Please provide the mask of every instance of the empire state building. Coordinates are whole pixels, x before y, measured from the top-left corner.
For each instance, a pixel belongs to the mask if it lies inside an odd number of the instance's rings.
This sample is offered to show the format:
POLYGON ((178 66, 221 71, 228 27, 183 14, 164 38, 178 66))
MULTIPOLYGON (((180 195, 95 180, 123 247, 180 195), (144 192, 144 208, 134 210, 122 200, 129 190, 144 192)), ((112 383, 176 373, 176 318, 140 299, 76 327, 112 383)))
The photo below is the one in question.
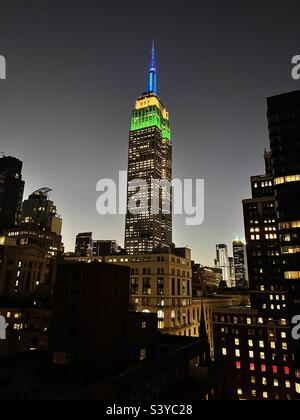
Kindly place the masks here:
POLYGON ((128 175, 128 186, 127 191, 128 203, 138 189, 132 187, 132 182, 136 180, 146 180, 147 189, 143 192, 147 197, 147 208, 142 212, 138 213, 130 211, 129 205, 126 218, 125 241, 125 248, 129 254, 138 254, 147 253, 158 247, 169 247, 172 242, 172 211, 165 212, 165 202, 172 203, 172 190, 162 188, 154 181, 172 181, 172 152, 171 133, 168 112, 158 93, 157 84, 157 73, 155 51, 155 47, 153 42, 151 57, 148 86, 146 91, 137 99, 132 115, 129 140, 128 175), (158 204, 157 211, 153 212, 152 204, 155 200, 158 204))

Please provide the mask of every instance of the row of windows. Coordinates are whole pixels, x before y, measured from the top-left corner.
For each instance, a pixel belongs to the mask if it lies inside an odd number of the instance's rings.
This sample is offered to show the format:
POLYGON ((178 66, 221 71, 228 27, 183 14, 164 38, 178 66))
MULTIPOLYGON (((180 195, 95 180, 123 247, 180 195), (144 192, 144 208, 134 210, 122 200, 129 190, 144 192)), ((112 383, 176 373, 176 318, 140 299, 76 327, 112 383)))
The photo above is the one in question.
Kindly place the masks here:
MULTIPOLYGON (((265 236, 264 236, 266 240, 274 240, 278 238, 278 235, 276 234, 265 234, 265 236)), ((251 235, 251 239, 252 241, 256 241, 261 240, 261 235, 257 234, 258 235, 251 235)))
MULTIPOLYGON (((275 350, 275 349, 279 347, 274 341, 271 341, 268 345, 270 348, 275 350)), ((286 342, 282 342, 284 343, 281 343, 281 349, 285 351, 287 350, 287 346, 288 347, 286 342)), ((222 350, 222 354, 223 356, 227 356, 228 352, 226 347, 223 347, 222 350)), ((237 357, 241 357, 241 353, 240 349, 236 349, 235 352, 235 356, 237 357)), ((254 358, 254 351, 252 350, 250 351, 249 352, 249 356, 250 358, 254 358)), ((260 348, 265 348, 265 343, 262 341, 260 341, 260 348)), ((265 358, 265 353, 261 352, 260 354, 260 358, 264 360, 265 358)), ((252 341, 252 345, 249 345, 250 348, 253 348, 253 341, 251 340, 252 341)))
MULTIPOLYGON (((133 277, 131 280, 131 294, 139 294, 140 290, 140 283, 142 288, 142 295, 151 295, 153 291, 153 285, 154 281, 149 277, 144 277, 140 282, 139 278, 133 277)), ((172 292, 172 296, 177 296, 175 295, 182 296, 180 295, 187 296, 191 296, 191 283, 188 279, 187 281, 179 279, 172 278, 172 286, 171 284, 172 292)), ((165 291, 165 281, 164 277, 158 277, 156 281, 156 289, 158 295, 164 295, 165 291)))
POLYGON ((279 185, 287 183, 295 182, 299 182, 300 180, 300 176, 298 173, 297 175, 293 175, 281 177, 275 178, 274 183, 275 181, 275 185, 279 185))
POLYGON ((121 262, 119 263, 136 262, 155 262, 153 261, 162 262, 169 262, 170 259, 172 263, 175 263, 188 266, 192 265, 191 264, 190 261, 188 261, 181 259, 173 257, 169 258, 170 257, 160 256, 154 257, 148 256, 144 256, 146 257, 141 257, 121 258, 112 258, 108 259, 109 264, 110 263, 116 263, 121 262))
MULTIPOLYGON (((147 267, 149 268, 143 268, 142 270, 142 274, 145 275, 149 275, 149 276, 153 274, 153 271, 156 271, 156 274, 159 275, 167 275, 167 272, 166 272, 164 267, 157 267, 156 270, 151 269, 153 268, 147 267)), ((171 275, 175 276, 176 275, 179 277, 185 277, 190 278, 190 272, 188 271, 182 271, 182 272, 179 270, 171 269, 171 275)), ((139 275, 140 271, 138 268, 131 268, 131 275, 139 275)))

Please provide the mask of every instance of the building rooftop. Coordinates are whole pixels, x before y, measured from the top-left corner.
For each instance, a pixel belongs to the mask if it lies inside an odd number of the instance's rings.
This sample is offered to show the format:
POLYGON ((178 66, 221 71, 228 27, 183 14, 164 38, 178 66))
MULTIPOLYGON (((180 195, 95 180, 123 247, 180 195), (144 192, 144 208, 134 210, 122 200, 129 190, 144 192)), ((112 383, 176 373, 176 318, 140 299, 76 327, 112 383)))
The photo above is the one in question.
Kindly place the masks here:
POLYGON ((0 399, 11 400, 39 400, 37 399, 50 400, 65 399, 69 396, 93 386, 111 378, 117 376, 121 377, 134 374, 140 370, 146 368, 147 374, 151 375, 151 369, 155 367, 157 363, 163 364, 165 359, 172 355, 172 357, 178 352, 182 352, 197 350, 201 345, 205 345, 204 341, 187 337, 183 337, 163 335, 158 335, 158 342, 159 346, 157 356, 138 364, 133 364, 120 371, 99 371, 95 370, 53 366, 47 352, 39 351, 34 351, 13 356, 3 357, 0 358, 0 399))

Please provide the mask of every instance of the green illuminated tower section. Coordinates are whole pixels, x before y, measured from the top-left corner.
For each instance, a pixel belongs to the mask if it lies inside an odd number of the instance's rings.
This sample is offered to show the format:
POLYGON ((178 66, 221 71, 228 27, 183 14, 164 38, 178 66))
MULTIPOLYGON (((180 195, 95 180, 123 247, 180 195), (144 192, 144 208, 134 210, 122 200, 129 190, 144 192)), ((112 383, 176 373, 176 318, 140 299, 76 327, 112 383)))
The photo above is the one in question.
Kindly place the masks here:
POLYGON ((134 193, 129 185, 132 181, 141 179, 147 182, 148 190, 145 194, 149 197, 147 210, 140 214, 132 214, 129 210, 126 218, 125 247, 129 254, 135 254, 151 252, 154 248, 171 246, 172 240, 172 212, 165 214, 165 202, 172 202, 172 190, 157 187, 154 180, 172 182, 172 152, 171 133, 168 112, 158 95, 157 84, 157 76, 154 43, 151 55, 151 63, 149 73, 149 84, 146 92, 137 99, 132 115, 129 139, 128 178, 128 201, 134 193), (154 199, 159 203, 159 211, 151 212, 151 205, 154 199))

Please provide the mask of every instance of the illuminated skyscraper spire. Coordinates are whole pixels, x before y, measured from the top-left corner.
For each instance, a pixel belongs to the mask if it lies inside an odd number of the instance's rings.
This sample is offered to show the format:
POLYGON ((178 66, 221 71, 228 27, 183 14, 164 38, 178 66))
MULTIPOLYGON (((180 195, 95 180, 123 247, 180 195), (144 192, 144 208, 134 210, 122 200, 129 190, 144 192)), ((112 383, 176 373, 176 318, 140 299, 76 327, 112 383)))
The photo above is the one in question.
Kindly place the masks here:
POLYGON ((147 90, 136 100, 131 120, 129 141, 128 176, 128 187, 127 191, 128 203, 128 208, 126 219, 125 248, 130 255, 152 252, 156 247, 169 247, 172 243, 172 213, 164 215, 164 204, 172 202, 172 191, 166 193, 159 188, 151 181, 160 179, 172 182, 172 146, 171 131, 169 119, 169 113, 158 95, 155 47, 153 42, 151 54, 151 61, 149 71, 149 79, 147 90), (133 194, 132 183, 138 179, 142 179, 146 181, 149 193, 148 208, 138 214, 131 211, 133 194), (159 202, 159 211, 154 215, 150 207, 152 202, 159 202))
POLYGON ((151 62, 149 72, 149 84, 147 90, 148 93, 153 92, 156 94, 158 94, 157 85, 157 73, 156 64, 155 49, 155 45, 154 40, 152 44, 151 58, 151 62))

